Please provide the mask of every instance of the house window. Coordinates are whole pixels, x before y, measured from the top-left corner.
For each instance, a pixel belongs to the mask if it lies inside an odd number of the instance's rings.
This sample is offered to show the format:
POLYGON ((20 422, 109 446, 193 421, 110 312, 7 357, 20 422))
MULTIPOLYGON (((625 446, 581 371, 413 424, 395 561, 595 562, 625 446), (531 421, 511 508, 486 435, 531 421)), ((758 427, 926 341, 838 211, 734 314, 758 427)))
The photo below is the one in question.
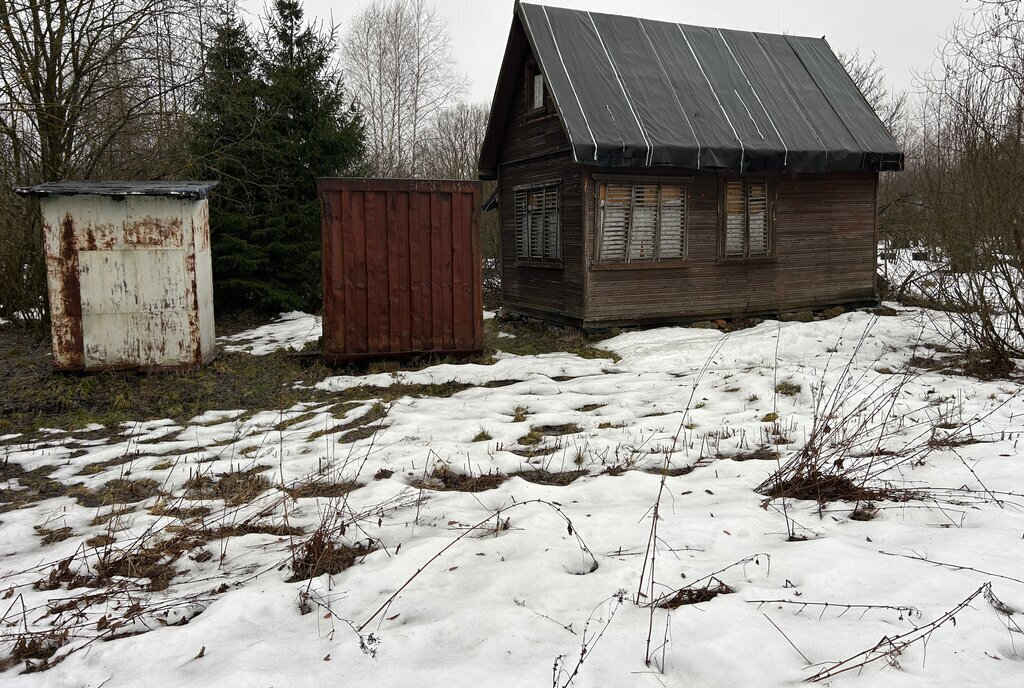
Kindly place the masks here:
POLYGON ((556 184, 524 189, 516 189, 515 194, 515 218, 517 253, 517 260, 527 262, 560 261, 560 186, 556 184))
POLYGON ((627 183, 607 182, 600 185, 599 251, 598 256, 599 262, 612 263, 646 262, 683 259, 686 255, 686 186, 672 183, 627 183))
POLYGON ((766 256, 771 252, 771 238, 769 230, 769 220, 767 183, 764 178, 744 178, 727 178, 725 196, 725 220, 723 253, 726 258, 742 258, 766 256))
POLYGON ((533 92, 532 103, 533 109, 540 109, 544 107, 544 76, 538 73, 533 75, 533 92))
POLYGON ((546 104, 545 101, 545 90, 544 77, 536 65, 530 65, 527 71, 527 89, 529 104, 529 110, 532 112, 544 109, 546 104))

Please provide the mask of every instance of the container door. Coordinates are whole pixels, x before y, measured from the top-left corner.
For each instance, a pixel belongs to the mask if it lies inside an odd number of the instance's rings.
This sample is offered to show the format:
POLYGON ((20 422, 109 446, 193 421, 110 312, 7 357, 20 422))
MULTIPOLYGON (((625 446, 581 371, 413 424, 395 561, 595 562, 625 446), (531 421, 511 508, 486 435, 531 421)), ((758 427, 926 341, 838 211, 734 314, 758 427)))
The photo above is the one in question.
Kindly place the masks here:
POLYGON ((187 299, 185 252, 179 249, 132 249, 107 251, 79 251, 79 263, 85 367, 141 366, 146 367, 183 365, 191 361, 190 330, 187 299))

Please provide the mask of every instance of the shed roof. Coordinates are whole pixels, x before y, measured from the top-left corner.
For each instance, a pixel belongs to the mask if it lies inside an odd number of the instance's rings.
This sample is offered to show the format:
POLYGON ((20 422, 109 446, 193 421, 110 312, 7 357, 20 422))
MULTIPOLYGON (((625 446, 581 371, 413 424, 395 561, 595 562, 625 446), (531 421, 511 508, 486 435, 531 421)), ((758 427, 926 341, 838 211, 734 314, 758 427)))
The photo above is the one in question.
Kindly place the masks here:
POLYGON ((480 163, 482 177, 493 177, 523 54, 524 35, 543 73, 577 161, 602 167, 639 167, 672 166, 695 170, 811 172, 901 170, 904 155, 823 39, 702 27, 522 3, 517 4, 480 163))
POLYGON ((62 181, 45 183, 34 186, 15 188, 17 194, 25 196, 70 195, 86 194, 122 198, 129 196, 167 196, 180 197, 196 200, 206 198, 209 192, 218 183, 214 181, 164 181, 142 182, 120 181, 62 181))

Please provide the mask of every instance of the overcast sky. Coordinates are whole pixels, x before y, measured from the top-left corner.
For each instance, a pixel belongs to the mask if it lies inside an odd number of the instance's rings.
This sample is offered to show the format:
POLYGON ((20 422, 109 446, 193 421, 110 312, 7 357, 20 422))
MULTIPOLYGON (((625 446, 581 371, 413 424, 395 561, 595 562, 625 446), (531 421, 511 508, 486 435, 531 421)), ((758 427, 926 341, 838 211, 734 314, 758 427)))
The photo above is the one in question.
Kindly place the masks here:
MULTIPOLYGON (((964 0, 857 0, 838 2, 831 0, 542 0, 542 4, 724 28, 825 37, 835 52, 858 50, 864 55, 877 53, 893 88, 912 90, 913 70, 929 67, 948 27, 968 7, 964 0)), ((514 4, 514 0, 436 0, 436 8, 451 30, 453 54, 461 70, 468 75, 470 86, 469 99, 490 102, 508 34, 514 4)), ((346 24, 370 0, 304 0, 307 16, 340 22, 344 31, 346 24)), ((263 0, 244 0, 245 7, 258 8, 263 0)))

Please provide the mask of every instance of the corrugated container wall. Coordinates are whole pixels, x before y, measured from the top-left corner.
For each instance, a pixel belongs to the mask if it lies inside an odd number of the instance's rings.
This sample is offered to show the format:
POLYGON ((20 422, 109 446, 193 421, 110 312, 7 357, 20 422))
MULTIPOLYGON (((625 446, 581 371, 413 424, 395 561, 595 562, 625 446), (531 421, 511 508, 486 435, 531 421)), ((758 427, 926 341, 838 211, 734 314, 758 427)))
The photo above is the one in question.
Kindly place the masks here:
POLYGON ((215 350, 211 260, 206 192, 212 184, 189 184, 183 187, 105 183, 78 184, 58 183, 18 191, 39 197, 43 221, 52 327, 54 368, 60 370, 95 370, 119 368, 174 369, 196 367, 213 357, 215 350))
POLYGON ((483 351, 482 272, 479 221, 480 184, 467 181, 348 179, 320 179, 318 185, 323 215, 323 359, 334 364, 376 358, 400 358, 420 354, 467 355, 483 351))

